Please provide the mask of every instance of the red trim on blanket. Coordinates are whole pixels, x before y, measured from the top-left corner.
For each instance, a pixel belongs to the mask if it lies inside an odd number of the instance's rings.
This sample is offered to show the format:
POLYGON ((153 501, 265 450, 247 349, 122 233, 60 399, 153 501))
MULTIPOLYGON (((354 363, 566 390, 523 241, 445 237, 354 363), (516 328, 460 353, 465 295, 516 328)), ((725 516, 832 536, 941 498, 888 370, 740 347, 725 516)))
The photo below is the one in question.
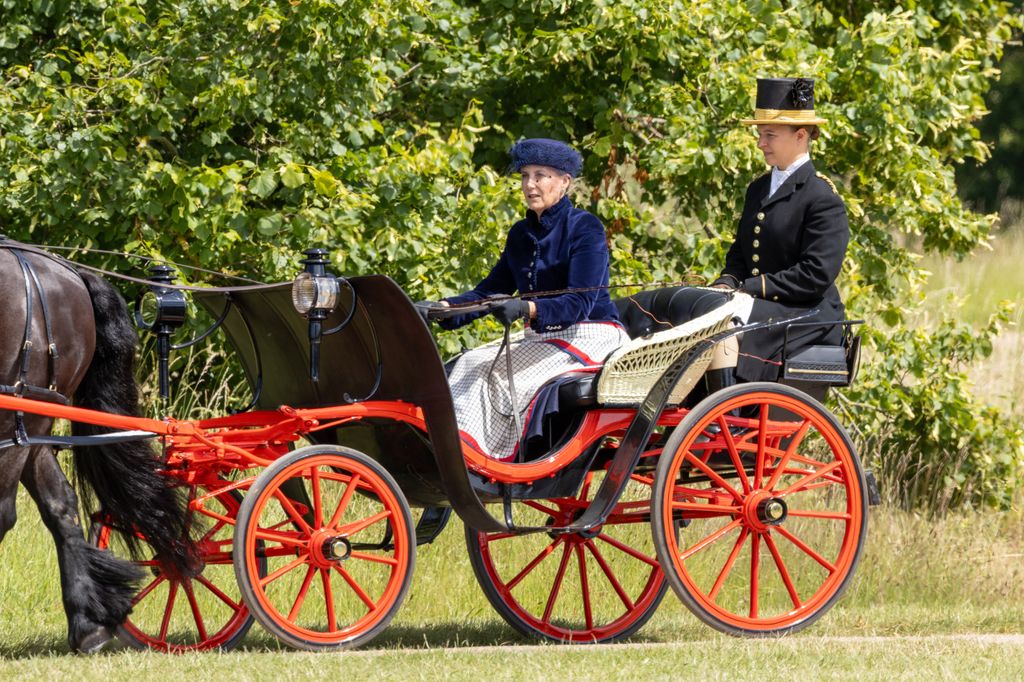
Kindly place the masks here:
POLYGON ((602 363, 594 360, 584 352, 563 339, 548 339, 541 342, 553 345, 569 355, 585 366, 590 367, 600 366, 602 363))
POLYGON ((621 321, 613 320, 599 320, 595 321, 591 320, 585 320, 579 324, 597 324, 611 326, 616 327, 624 331, 626 331, 625 327, 621 321))

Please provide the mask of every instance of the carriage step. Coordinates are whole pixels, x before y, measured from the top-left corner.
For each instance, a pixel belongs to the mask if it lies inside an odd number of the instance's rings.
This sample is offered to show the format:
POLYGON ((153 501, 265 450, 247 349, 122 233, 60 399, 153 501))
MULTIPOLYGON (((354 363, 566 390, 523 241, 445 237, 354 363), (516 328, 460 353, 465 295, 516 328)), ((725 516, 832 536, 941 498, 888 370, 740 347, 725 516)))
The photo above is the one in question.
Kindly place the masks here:
POLYGON ((416 542, 418 546, 431 543, 439 536, 446 526, 450 518, 452 510, 451 507, 425 507, 416 528, 416 542))

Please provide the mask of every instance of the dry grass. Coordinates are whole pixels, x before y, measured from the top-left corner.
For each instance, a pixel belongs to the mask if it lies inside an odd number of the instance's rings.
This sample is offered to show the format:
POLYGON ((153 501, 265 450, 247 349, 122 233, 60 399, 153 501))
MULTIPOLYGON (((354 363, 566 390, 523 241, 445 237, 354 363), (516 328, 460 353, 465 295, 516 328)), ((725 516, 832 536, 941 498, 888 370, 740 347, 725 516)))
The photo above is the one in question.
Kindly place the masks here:
POLYGON ((923 261, 923 267, 933 273, 927 287, 926 305, 922 311, 922 323, 955 306, 955 315, 977 326, 983 325, 1004 300, 1016 304, 1011 321, 996 340, 990 357, 976 363, 970 370, 977 394, 989 404, 1010 409, 1017 414, 1024 414, 1024 286, 1024 224, 1000 232, 993 241, 991 249, 980 249, 971 257, 961 262, 930 256, 923 261))

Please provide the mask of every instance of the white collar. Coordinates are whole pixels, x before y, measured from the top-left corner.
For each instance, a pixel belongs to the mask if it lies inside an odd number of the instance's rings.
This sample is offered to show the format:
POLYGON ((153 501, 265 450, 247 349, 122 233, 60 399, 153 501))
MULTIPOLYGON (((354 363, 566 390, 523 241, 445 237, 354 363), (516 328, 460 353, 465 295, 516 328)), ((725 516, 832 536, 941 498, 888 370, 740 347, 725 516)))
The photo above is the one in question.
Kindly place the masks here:
POLYGON ((809 154, 805 153, 800 155, 797 159, 784 170, 774 167, 772 169, 769 196, 770 198, 778 189, 797 169, 810 160, 809 154))

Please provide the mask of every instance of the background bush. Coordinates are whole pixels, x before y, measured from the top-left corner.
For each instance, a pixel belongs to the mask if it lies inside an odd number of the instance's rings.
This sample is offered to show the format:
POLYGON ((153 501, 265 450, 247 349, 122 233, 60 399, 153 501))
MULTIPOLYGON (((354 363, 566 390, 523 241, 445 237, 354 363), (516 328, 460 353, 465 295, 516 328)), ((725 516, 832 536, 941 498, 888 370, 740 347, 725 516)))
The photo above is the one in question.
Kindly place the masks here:
MULTIPOLYGON (((749 130, 736 122, 750 113, 757 76, 800 75, 817 78, 817 108, 830 122, 815 147, 816 166, 834 179, 849 209, 853 238, 841 284, 851 315, 869 319, 863 381, 840 402, 870 464, 882 469, 906 505, 1007 505, 1024 480, 1024 440, 1019 423, 973 398, 963 364, 988 350, 1005 311, 983 330, 966 330, 950 321, 929 332, 906 327, 906 313, 918 303, 924 275, 908 245, 964 258, 988 239, 995 217, 968 211, 957 197, 954 170, 967 159, 983 160, 990 154, 976 127, 1005 42, 1021 24, 1018 8, 995 1, 929 0, 918 2, 685 2, 662 0, 436 0, 302 0, 0 0, 0 222, 7 234, 26 241, 122 249, 269 280, 291 277, 303 247, 329 245, 338 273, 389 273, 415 298, 433 298, 466 289, 488 271, 509 224, 522 210, 515 183, 505 177, 505 149, 520 136, 544 135, 568 140, 585 151, 586 166, 576 202, 597 213, 608 227, 616 283, 715 275, 737 219, 744 187, 766 169, 749 130)), ((446 352, 477 341, 489 329, 484 324, 439 338, 446 352)))

